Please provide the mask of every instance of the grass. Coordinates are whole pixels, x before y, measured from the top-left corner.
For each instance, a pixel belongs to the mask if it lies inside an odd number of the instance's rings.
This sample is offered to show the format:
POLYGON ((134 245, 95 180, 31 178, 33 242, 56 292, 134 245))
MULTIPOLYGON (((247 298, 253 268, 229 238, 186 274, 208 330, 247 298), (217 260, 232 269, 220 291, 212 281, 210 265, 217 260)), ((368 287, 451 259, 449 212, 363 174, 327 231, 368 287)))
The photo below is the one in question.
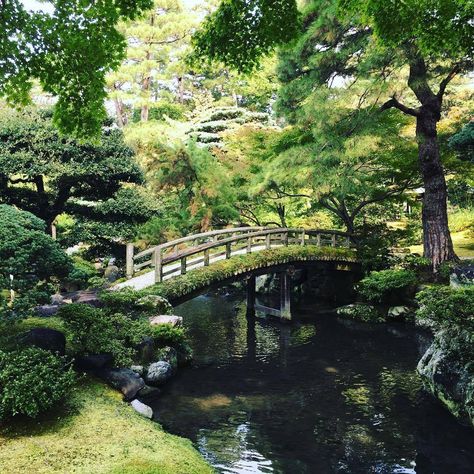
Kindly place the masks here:
MULTIPOLYGON (((452 238, 455 252, 461 258, 474 258, 474 235, 472 231, 466 230, 468 231, 456 232, 451 233, 452 238)), ((422 245, 410 246, 410 250, 412 253, 416 253, 423 254, 423 249, 422 245)))
POLYGON ((120 394, 91 378, 83 378, 70 400, 64 406, 49 413, 36 420, 16 419, 14 423, 6 424, 0 427, 0 464, 2 474, 34 473, 39 474, 67 473, 100 474, 202 474, 214 472, 193 447, 191 441, 168 434, 157 424, 140 416, 128 405, 122 402, 120 394))

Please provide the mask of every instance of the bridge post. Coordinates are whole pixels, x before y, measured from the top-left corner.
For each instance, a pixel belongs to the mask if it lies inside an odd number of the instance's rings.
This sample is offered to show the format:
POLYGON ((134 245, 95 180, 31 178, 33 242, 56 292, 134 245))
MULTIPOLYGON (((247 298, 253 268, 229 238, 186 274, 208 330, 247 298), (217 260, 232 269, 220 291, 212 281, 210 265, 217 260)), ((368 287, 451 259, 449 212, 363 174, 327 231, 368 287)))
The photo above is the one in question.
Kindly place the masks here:
POLYGON ((336 247, 336 234, 332 234, 331 246, 334 247, 336 247))
POLYGON ((251 318, 255 317, 256 290, 256 276, 250 276, 247 280, 247 305, 246 312, 247 318, 251 318))
POLYGON ((305 231, 303 228, 301 235, 301 245, 304 246, 305 244, 305 231))
POLYGON ((185 275, 186 273, 187 267, 186 269, 187 265, 186 257, 182 257, 180 260, 181 264, 181 275, 185 275))
POLYGON ((227 243, 226 246, 226 259, 229 259, 231 256, 231 243, 227 243))
POLYGON ((250 236, 247 241, 247 253, 251 253, 252 249, 252 239, 250 236))
POLYGON ((270 234, 267 234, 265 238, 265 245, 267 250, 271 248, 271 238, 270 234))
POLYGON ((204 266, 209 266, 209 249, 205 250, 204 251, 204 266))
POLYGON ((283 244, 286 246, 288 246, 289 240, 289 232, 287 231, 285 231, 282 236, 283 244))
POLYGON ((161 248, 156 247, 154 254, 154 277, 155 283, 161 283, 162 281, 162 255, 161 248))
POLYGON ((282 319, 291 320, 291 286, 290 277, 286 271, 280 274, 280 313, 282 319))
POLYGON ((127 243, 126 246, 126 277, 128 278, 133 278, 134 268, 133 258, 134 254, 134 247, 133 243, 127 243))
POLYGON ((316 243, 317 247, 320 247, 321 245, 321 237, 320 233, 317 233, 316 238, 316 243))

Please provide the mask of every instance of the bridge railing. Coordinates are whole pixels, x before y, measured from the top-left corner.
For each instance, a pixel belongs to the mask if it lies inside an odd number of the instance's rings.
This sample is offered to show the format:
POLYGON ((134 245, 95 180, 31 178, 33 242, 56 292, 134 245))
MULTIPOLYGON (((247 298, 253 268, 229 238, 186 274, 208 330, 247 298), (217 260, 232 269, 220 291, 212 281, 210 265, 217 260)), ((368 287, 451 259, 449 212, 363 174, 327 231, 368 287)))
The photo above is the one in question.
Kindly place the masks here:
POLYGON ((207 266, 213 261, 230 258, 234 254, 250 253, 257 250, 270 249, 274 247, 290 245, 309 245, 339 247, 349 247, 351 243, 350 234, 333 230, 290 228, 243 227, 218 230, 192 235, 161 244, 136 253, 134 244, 127 244, 126 261, 126 272, 128 278, 132 278, 135 273, 150 268, 154 269, 154 282, 160 282, 167 276, 173 274, 184 274, 189 270, 202 265, 207 266))

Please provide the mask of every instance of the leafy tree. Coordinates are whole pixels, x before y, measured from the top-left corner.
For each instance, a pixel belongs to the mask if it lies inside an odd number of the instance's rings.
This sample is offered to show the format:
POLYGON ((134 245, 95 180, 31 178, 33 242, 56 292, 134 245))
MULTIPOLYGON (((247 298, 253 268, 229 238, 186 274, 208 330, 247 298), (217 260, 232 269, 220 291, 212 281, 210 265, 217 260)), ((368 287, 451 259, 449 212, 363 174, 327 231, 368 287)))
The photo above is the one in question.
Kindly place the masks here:
POLYGON ((139 107, 141 121, 147 121, 150 116, 150 110, 163 88, 166 96, 166 88, 176 87, 179 95, 179 102, 183 102, 184 86, 183 72, 178 65, 177 59, 181 56, 189 40, 192 30, 197 24, 197 17, 189 11, 185 10, 180 0, 154 0, 152 9, 134 20, 122 24, 120 29, 128 43, 126 58, 119 70, 108 77, 108 82, 111 96, 114 102, 118 124, 122 126, 126 124, 128 119, 125 106, 126 102, 132 102, 134 107, 139 107))
MULTIPOLYGON (((309 82, 314 87, 331 84, 336 80, 350 82, 367 76, 386 84, 385 95, 393 96, 381 105, 381 110, 395 108, 416 120, 416 135, 418 143, 419 166, 425 191, 423 201, 423 235, 425 256, 431 258, 435 271, 441 262, 455 258, 447 221, 446 186, 437 136, 437 126, 442 114, 443 100, 449 85, 457 75, 471 70, 474 58, 474 4, 468 0, 410 0, 402 3, 382 0, 318 0, 306 3, 300 36, 290 50, 286 67, 282 71, 281 80, 292 84, 293 92, 288 96, 304 98, 307 94, 304 90, 309 82)), ((260 56, 268 52, 271 48, 288 40, 288 36, 297 26, 294 1, 277 2, 228 0, 222 3, 218 10, 210 16, 195 39, 197 54, 220 60, 242 70, 248 70, 256 65, 260 56), (240 29, 234 41, 226 41, 239 25, 240 29)), ((297 100, 292 102, 294 112, 297 100)))
POLYGON ((457 133, 452 136, 449 141, 449 144, 452 149, 454 149, 461 159, 474 163, 474 120, 472 120, 467 124, 457 133))
POLYGON ((71 268, 70 258, 62 251, 57 243, 44 232, 45 223, 29 212, 22 211, 10 206, 2 204, 0 208, 0 288, 7 290, 11 289, 17 293, 13 305, 8 306, 7 301, 3 301, 2 310, 7 314, 15 314, 27 309, 33 304, 49 299, 51 293, 45 285, 55 277, 60 278, 66 276, 71 268))
POLYGON ((75 0, 55 0, 52 13, 28 11, 19 0, 3 0, 0 6, 0 96, 6 97, 10 103, 24 105, 29 102, 29 94, 34 80, 39 80, 43 90, 58 97, 53 120, 63 132, 68 132, 84 138, 99 135, 102 123, 106 115, 104 106, 106 73, 119 66, 124 55, 125 41, 116 28, 118 22, 128 18, 132 19, 151 6, 151 0, 106 0, 98 2, 79 2, 75 0))
MULTIPOLYGON (((0 118, 0 200, 31 212, 45 221, 48 230, 59 214, 71 209, 77 215, 90 215, 95 210, 98 215, 103 207, 92 208, 90 202, 97 204, 113 198, 125 183, 141 183, 143 179, 142 172, 133 159, 133 152, 123 141, 122 133, 118 129, 104 127, 102 131, 101 142, 97 144, 85 143, 60 135, 55 128, 47 112, 31 110, 20 113, 5 113, 0 118)), ((107 218, 106 212, 102 212, 102 217, 107 218)))

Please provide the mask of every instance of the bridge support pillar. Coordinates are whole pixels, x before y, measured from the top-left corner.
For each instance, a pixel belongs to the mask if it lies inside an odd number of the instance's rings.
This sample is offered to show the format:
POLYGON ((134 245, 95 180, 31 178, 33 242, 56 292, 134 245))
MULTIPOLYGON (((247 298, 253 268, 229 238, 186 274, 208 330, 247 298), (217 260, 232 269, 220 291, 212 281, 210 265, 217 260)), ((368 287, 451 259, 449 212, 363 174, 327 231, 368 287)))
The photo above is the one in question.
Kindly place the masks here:
POLYGON ((275 316, 283 320, 291 321, 291 278, 287 271, 279 273, 280 279, 280 296, 279 301, 280 303, 279 308, 272 308, 259 304, 256 300, 256 276, 250 276, 247 280, 247 318, 253 318, 257 311, 266 315, 275 316))

